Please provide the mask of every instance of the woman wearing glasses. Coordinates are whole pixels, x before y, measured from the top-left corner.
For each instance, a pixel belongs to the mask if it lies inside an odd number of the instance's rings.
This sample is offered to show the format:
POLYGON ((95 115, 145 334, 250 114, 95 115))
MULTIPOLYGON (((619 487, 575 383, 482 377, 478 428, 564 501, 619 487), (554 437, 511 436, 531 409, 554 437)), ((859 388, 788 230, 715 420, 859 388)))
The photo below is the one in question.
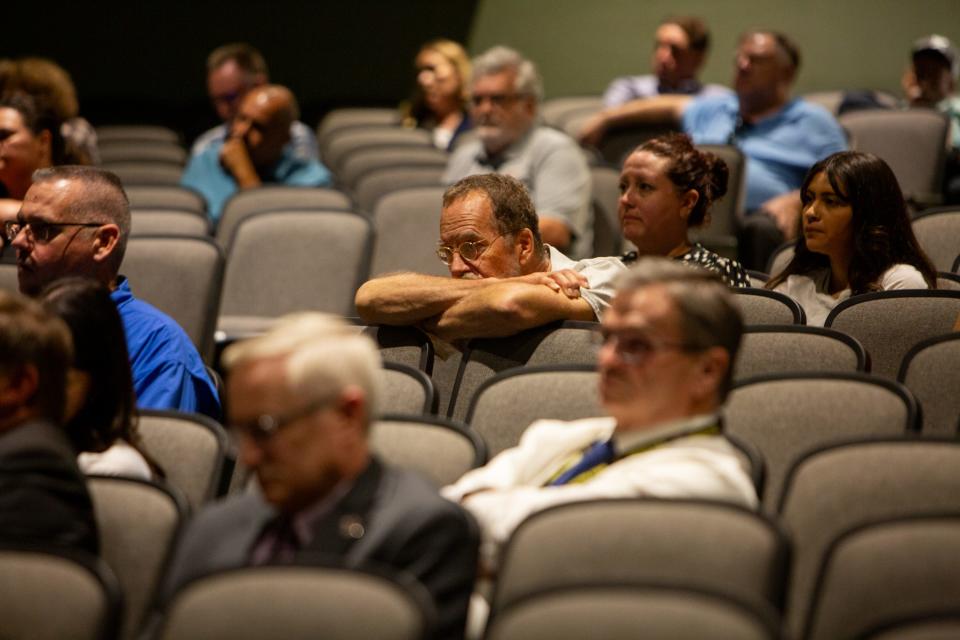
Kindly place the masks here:
POLYGON ((727 285, 733 287, 749 287, 749 280, 741 265, 736 261, 721 257, 689 239, 689 230, 709 223, 709 206, 727 192, 728 168, 723 161, 712 154, 696 149, 686 134, 670 134, 648 141, 637 148, 625 161, 620 178, 620 196, 618 212, 624 237, 636 246, 637 250, 624 255, 623 260, 628 266, 640 256, 660 256, 669 257, 718 273, 727 285))
POLYGON ((883 160, 869 153, 843 151, 832 155, 814 165, 807 174, 801 188, 801 230, 795 245, 793 258, 783 270, 771 278, 766 287, 786 294, 798 301, 805 310, 808 325, 821 325, 838 302, 851 296, 874 291, 936 288, 936 272, 914 236, 903 195, 893 171, 883 160))
POLYGON ((425 43, 415 58, 416 78, 417 85, 412 101, 405 110, 404 126, 425 128, 432 132, 434 146, 449 152, 458 136, 473 127, 466 109, 471 70, 471 64, 463 47, 457 43, 447 39, 437 39, 425 43))

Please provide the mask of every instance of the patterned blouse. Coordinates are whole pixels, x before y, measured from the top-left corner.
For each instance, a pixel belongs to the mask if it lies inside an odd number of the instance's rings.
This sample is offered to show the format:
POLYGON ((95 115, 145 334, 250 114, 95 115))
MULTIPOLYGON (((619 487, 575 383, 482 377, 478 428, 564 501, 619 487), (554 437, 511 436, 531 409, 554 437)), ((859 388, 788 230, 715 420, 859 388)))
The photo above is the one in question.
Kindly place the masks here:
MULTIPOLYGON (((751 283, 747 274, 739 262, 721 256, 707 249, 699 243, 694 243, 690 250, 674 259, 690 265, 700 267, 717 273, 729 287, 750 287, 751 283)), ((636 250, 623 255, 621 259, 627 265, 637 260, 638 256, 636 250)))

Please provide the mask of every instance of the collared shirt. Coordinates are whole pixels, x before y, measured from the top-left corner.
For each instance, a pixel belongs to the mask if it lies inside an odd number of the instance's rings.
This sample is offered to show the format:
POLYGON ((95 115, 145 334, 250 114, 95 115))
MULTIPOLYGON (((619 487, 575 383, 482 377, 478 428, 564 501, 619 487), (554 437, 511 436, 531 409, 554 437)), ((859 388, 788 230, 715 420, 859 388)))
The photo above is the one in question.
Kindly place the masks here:
MULTIPOLYGON (((224 143, 221 141, 212 143, 198 155, 191 158, 181 177, 181 184, 198 192, 206 199, 209 218, 215 223, 219 220, 224 204, 229 197, 238 191, 239 187, 233 176, 220 164, 220 152, 224 143)), ((331 173, 315 159, 306 160, 296 157, 289 142, 284 148, 282 157, 267 176, 260 176, 265 183, 274 183, 292 186, 321 187, 331 185, 331 173)))
POLYGON ((648 98, 660 95, 722 95, 731 93, 730 89, 721 85, 711 84, 704 85, 698 79, 693 78, 683 81, 676 87, 666 88, 661 85, 658 78, 652 74, 618 77, 611 82, 604 93, 603 100, 605 107, 612 107, 621 105, 633 100, 648 98))
POLYGON ((183 329, 171 318, 151 305, 135 298, 125 277, 120 276, 117 287, 110 293, 123 323, 131 365, 134 389, 138 407, 146 409, 162 409, 201 413, 219 420, 221 413, 220 401, 215 388, 196 349, 183 329))
POLYGON ((624 263, 617 257, 600 257, 574 261, 550 245, 546 245, 549 251, 551 266, 551 271, 567 269, 581 273, 588 281, 588 287, 580 289, 581 298, 587 302, 594 311, 595 318, 598 322, 607 308, 608 309, 615 293, 614 281, 621 272, 626 270, 624 263))
POLYGON ((593 242, 590 173, 584 154, 574 140, 562 132, 547 127, 534 126, 531 130, 494 158, 487 155, 480 140, 476 139, 463 143, 451 154, 442 182, 449 185, 467 176, 493 172, 514 177, 523 182, 529 191, 538 215, 564 219, 574 238, 571 254, 579 257, 590 254, 593 242))
POLYGON ((808 169, 815 163, 831 154, 848 148, 842 128, 825 108, 799 99, 790 100, 778 112, 752 124, 744 124, 741 119, 739 100, 735 94, 721 96, 705 96, 694 99, 683 112, 682 129, 692 136, 695 144, 733 144, 742 151, 746 159, 746 207, 748 211, 756 211, 769 199, 799 188, 808 169))

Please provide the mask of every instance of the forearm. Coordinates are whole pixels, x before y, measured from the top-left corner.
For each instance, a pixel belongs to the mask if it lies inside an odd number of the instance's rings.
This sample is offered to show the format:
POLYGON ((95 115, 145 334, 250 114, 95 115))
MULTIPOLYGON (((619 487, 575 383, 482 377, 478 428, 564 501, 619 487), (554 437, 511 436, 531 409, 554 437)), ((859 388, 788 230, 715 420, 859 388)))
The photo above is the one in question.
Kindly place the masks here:
POLYGON ((369 324, 407 325, 416 323, 440 314, 467 295, 492 285, 496 279, 458 279, 411 273, 399 273, 370 280, 361 286, 355 297, 356 308, 361 318, 369 324))

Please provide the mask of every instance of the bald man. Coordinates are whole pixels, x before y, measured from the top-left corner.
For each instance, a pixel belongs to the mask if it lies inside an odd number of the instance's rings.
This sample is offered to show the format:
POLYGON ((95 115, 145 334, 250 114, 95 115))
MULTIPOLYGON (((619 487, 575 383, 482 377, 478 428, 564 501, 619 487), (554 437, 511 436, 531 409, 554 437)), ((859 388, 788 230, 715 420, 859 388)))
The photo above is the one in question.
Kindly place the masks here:
POLYGON ((288 88, 277 85, 264 85, 253 89, 246 94, 230 127, 230 134, 224 141, 213 143, 191 159, 184 172, 180 183, 201 193, 206 200, 211 221, 216 224, 220 218, 225 201, 238 190, 250 189, 269 183, 297 186, 328 186, 331 181, 330 173, 317 160, 298 157, 290 144, 290 127, 299 117, 299 109, 295 98, 288 88))

